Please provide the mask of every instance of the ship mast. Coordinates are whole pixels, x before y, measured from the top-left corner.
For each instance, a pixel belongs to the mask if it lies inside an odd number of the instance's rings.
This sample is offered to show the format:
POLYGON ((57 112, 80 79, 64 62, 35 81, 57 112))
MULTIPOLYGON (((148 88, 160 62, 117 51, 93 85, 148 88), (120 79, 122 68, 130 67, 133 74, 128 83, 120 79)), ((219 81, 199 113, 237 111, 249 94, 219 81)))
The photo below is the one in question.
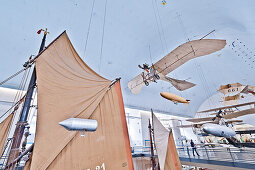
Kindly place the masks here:
MULTIPOLYGON (((20 150, 19 150, 22 138, 24 133, 25 127, 27 124, 27 120, 30 108, 32 97, 36 83, 36 71, 35 66, 29 83, 29 84, 23 107, 21 112, 19 120, 16 125, 15 131, 13 137, 13 139, 10 152, 8 158, 7 164, 5 165, 11 165, 7 168, 10 169, 14 169, 15 167, 16 162, 13 161, 19 156, 20 150)), ((44 35, 40 46, 39 53, 42 52, 45 46, 46 37, 49 32, 47 32, 47 28, 44 30, 42 29, 37 32, 39 35, 42 30, 44 33, 44 35)))
MULTIPOLYGON (((155 163, 154 150, 152 136, 153 131, 150 121, 149 122, 149 127, 148 125, 150 136, 150 143, 151 147, 150 145, 151 149, 151 158, 152 166, 152 170, 155 170, 155 166, 156 164, 155 163)), ((151 108, 151 112, 153 115, 153 111, 151 108)), ((153 116, 152 117, 153 119, 153 116)))

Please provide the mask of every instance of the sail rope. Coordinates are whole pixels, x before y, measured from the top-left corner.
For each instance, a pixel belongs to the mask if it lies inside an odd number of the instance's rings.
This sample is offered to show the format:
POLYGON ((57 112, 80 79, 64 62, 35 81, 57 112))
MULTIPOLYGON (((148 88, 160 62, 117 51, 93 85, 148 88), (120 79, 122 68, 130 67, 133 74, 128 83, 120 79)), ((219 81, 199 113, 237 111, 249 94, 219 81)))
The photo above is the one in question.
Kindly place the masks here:
POLYGON ((109 0, 106 0, 105 3, 104 19, 103 25, 103 29, 101 43, 100 55, 99 68, 99 74, 101 69, 101 64, 103 49, 104 38, 105 26, 106 15, 107 9, 107 1, 109 0))
POLYGON ((93 0, 93 2, 90 16, 89 24, 87 32, 85 44, 84 51, 84 58, 85 60, 87 45, 88 39, 90 31, 91 24, 92 20, 92 17, 94 9, 95 0, 93 0))
POLYGON ((0 85, 2 85, 8 81, 15 77, 27 69, 25 68, 22 69, 9 77, 1 82, 0 81, 0 85))
POLYGON ((33 88, 33 86, 27 90, 27 93, 26 91, 25 95, 22 96, 22 95, 24 91, 24 89, 26 86, 30 71, 30 69, 27 69, 29 70, 25 72, 22 78, 22 80, 19 86, 19 88, 16 94, 14 99, 14 103, 5 113, 0 116, 0 120, 2 118, 14 108, 14 111, 13 111, 15 114, 18 109, 18 106, 22 103, 28 92, 31 88, 33 88))
MULTIPOLYGON (((16 93, 13 101, 12 104, 11 108, 10 108, 2 115, 1 115, 0 119, 2 119, 5 115, 9 114, 8 116, 10 115, 9 112, 12 111, 13 117, 10 123, 10 126, 8 127, 12 127, 12 125, 16 123, 15 120, 15 118, 18 113, 19 106, 23 103, 25 96, 23 98, 22 95, 23 93, 27 83, 26 83, 30 73, 31 67, 28 67, 28 69, 25 69, 25 71, 23 75, 20 83, 16 93)), ((2 153, 1 157, 1 161, 3 161, 3 164, 1 165, 4 165, 6 160, 5 159, 3 156, 6 151, 10 146, 12 138, 7 138, 10 137, 11 129, 12 128, 9 128, 7 133, 7 137, 5 143, 4 151, 2 153)), ((8 151, 7 152, 8 154, 8 151)))
MULTIPOLYGON (((6 115, 10 110, 21 104, 27 95, 27 93, 23 96, 23 97, 14 104, 12 105, 14 106, 10 106, 12 107, 8 109, 4 114, 0 116, 0 119, 6 115)), ((30 89, 29 88, 27 92, 32 88, 33 88, 33 85, 30 89)))
POLYGON ((30 68, 26 70, 22 78, 21 82, 19 86, 18 91, 16 94, 15 99, 14 97, 14 102, 20 99, 25 88, 27 81, 27 80, 29 76, 31 68, 30 70, 30 68))
POLYGON ((12 79, 18 75, 32 66, 32 64, 33 64, 35 63, 30 61, 33 61, 31 59, 33 55, 31 55, 29 60, 26 62, 25 63, 23 66, 24 68, 20 70, 6 79, 0 82, 0 85, 2 85, 12 79))

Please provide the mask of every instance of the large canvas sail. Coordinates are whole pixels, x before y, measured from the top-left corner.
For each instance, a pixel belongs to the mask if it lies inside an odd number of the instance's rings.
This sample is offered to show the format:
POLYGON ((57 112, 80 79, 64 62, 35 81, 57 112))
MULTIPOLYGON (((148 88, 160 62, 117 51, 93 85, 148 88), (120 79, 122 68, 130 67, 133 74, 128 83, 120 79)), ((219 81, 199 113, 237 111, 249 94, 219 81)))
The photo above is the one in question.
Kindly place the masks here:
POLYGON ((87 66, 78 55, 71 43, 65 32, 56 40, 40 55, 36 61, 36 67, 38 86, 38 112, 36 132, 32 159, 30 169, 42 170, 46 169, 63 170, 67 169, 78 170, 82 169, 87 170, 97 169, 126 170, 133 169, 131 152, 125 116, 122 96, 119 81, 111 87, 109 87, 112 82, 100 76, 87 66), (89 119, 90 118, 98 121, 98 127, 96 131, 92 133, 86 133, 85 137, 81 137, 79 132, 68 131, 57 123, 72 117, 89 119))
POLYGON ((154 136, 154 140, 157 153, 159 161, 160 169, 165 170, 181 170, 182 168, 177 152, 173 137, 172 131, 170 131, 165 128, 154 114, 152 114, 153 122, 154 136))
POLYGON ((5 143, 9 130, 12 120, 13 116, 13 114, 12 112, 9 116, 0 123, 0 154, 2 155, 3 150, 5 143))
POLYGON ((135 157, 137 158, 133 158, 134 168, 134 170, 150 170, 152 169, 151 158, 149 157, 135 157))

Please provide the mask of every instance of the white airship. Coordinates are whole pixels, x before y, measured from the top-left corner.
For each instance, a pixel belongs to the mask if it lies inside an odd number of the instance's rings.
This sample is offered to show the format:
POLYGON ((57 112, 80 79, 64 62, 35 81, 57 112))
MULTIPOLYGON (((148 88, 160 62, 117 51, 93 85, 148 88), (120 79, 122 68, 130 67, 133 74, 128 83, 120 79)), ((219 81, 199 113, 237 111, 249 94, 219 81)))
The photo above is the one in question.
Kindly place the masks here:
POLYGON ((98 124, 96 120, 87 119, 75 118, 70 118, 68 119, 67 119, 63 121, 59 122, 59 125, 63 126, 65 128, 70 131, 89 131, 91 132, 96 131, 98 124))

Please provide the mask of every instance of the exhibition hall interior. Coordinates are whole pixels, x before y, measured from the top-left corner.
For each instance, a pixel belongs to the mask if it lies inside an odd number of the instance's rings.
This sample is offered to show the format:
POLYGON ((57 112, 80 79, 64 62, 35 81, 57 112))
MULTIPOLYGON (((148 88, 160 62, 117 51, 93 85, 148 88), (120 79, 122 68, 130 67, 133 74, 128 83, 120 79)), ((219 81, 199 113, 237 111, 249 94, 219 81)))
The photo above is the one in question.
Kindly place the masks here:
POLYGON ((255 9, 255 2, 251 0, 220 1, 184 0, 180 1, 168 0, 123 0, 119 1, 107 0, 79 0, 35 1, 22 0, 18 1, 3 1, 0 10, 1 17, 0 46, 1 51, 0 58, 0 170, 206 170, 226 170, 255 169, 255 83, 254 79, 255 69, 255 9))

